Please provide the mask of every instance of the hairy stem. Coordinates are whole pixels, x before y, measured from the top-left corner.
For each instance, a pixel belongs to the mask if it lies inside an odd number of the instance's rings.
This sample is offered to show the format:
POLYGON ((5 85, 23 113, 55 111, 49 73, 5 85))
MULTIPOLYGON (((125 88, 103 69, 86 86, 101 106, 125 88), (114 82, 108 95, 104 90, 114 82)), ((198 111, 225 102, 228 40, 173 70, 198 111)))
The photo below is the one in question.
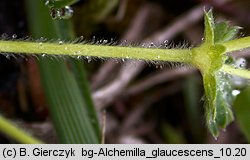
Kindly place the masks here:
POLYGON ((226 52, 230 52, 244 49, 249 48, 250 48, 250 35, 249 37, 239 38, 241 39, 236 39, 222 43, 222 45, 226 47, 226 52))
POLYGON ((250 79, 250 72, 248 70, 232 67, 234 66, 224 65, 223 65, 221 69, 223 71, 229 74, 238 76, 243 78, 250 79))
POLYGON ((37 144, 42 143, 42 142, 34 138, 30 135, 26 133, 17 127, 12 123, 5 119, 4 117, 0 116, 0 131, 4 133, 10 137, 14 139, 18 142, 20 143, 31 144, 37 144))
POLYGON ((143 60, 171 61, 178 62, 182 62, 191 63, 191 50, 187 49, 168 49, 150 48, 128 47, 116 46, 100 45, 80 44, 56 43, 29 42, 21 41, 0 41, 0 52, 20 53, 33 54, 42 54, 57 55, 90 56, 102 58, 123 58, 143 60))

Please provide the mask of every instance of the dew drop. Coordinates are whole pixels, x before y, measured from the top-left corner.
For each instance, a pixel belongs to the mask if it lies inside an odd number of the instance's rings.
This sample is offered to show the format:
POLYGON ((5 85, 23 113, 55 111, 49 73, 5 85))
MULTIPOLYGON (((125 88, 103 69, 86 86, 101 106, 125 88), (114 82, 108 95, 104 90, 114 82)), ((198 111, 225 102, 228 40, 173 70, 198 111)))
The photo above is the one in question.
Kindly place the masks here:
POLYGON ((57 9, 51 8, 50 11, 50 15, 52 18, 53 19, 59 19, 59 13, 57 9))
POLYGON ((164 44, 168 44, 168 40, 164 40, 163 44, 164 42, 164 44))
POLYGON ((43 37, 40 37, 38 40, 38 41, 45 42, 47 39, 43 37))
POLYGON ((42 57, 45 57, 47 55, 43 54, 42 53, 42 57))
POLYGON ((232 93, 233 96, 236 96, 241 93, 240 92, 239 90, 233 90, 232 93))
POLYGON ((168 40, 164 40, 164 41, 161 45, 162 47, 167 48, 168 44, 168 40))
POLYGON ((61 14, 62 19, 67 19, 71 18, 74 12, 72 8, 70 6, 66 6, 62 9, 61 14))
POLYGON ((247 66, 246 61, 244 58, 239 58, 235 60, 235 63, 236 67, 242 68, 246 68, 246 64, 247 66))
POLYGON ((161 57, 158 55, 157 58, 158 59, 161 57))
POLYGON ((8 54, 7 53, 5 57, 10 60, 10 55, 8 54))
POLYGON ((150 43, 149 48, 155 47, 154 43, 150 43))
POLYGON ((86 55, 87 62, 90 63, 91 61, 91 57, 87 56, 86 55))
POLYGON ((122 62, 125 62, 125 59, 122 58, 122 62))
POLYGON ((84 38, 84 36, 80 36, 78 40, 79 44, 81 42, 83 42, 84 38))
POLYGON ((60 46, 61 45, 63 44, 63 41, 60 41, 58 42, 60 46))
POLYGON ((81 52, 82 51, 78 51, 74 52, 75 55, 79 55, 81 52))
POLYGON ((17 37, 16 33, 15 35, 14 33, 12 36, 13 39, 16 39, 17 37))
POLYGON ((72 17, 74 11, 73 10, 70 6, 66 6, 64 7, 59 9, 51 8, 50 10, 50 14, 53 20, 54 19, 68 19, 72 17))
POLYGON ((105 39, 104 41, 103 39, 103 43, 106 44, 108 43, 108 40, 105 39))
POLYGON ((45 2, 45 6, 52 7, 52 5, 50 1, 51 0, 46 0, 45 2))

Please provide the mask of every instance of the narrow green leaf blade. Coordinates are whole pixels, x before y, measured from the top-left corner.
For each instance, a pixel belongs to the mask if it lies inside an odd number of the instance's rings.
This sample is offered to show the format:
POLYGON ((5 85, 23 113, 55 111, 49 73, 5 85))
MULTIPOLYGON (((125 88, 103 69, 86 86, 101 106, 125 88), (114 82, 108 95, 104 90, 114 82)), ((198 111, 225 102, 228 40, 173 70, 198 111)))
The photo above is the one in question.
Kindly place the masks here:
POLYGON ((212 10, 209 10, 207 13, 205 10, 204 22, 205 20, 205 34, 204 32, 205 42, 203 43, 207 44, 212 45, 214 44, 214 20, 212 12, 212 10))
POLYGON ((91 120, 91 122, 95 129, 95 133, 97 137, 100 137, 100 133, 101 133, 97 116, 94 104, 90 92, 89 84, 87 82, 87 73, 83 64, 83 60, 82 62, 81 60, 72 58, 71 60, 70 58, 70 64, 75 77, 78 84, 79 88, 86 103, 87 104, 86 107, 89 113, 88 117, 89 116, 91 120))
MULTIPOLYGON (((99 143, 100 141, 99 137, 89 115, 90 113, 87 106, 87 103, 81 93, 78 85, 72 73, 69 69, 67 64, 64 59, 58 57, 51 59, 51 57, 41 57, 38 61, 42 76, 42 80, 44 87, 47 99, 50 106, 50 113, 58 135, 61 143, 99 143)), ((30 26, 31 31, 32 35, 36 38, 44 37, 49 38, 63 38, 63 34, 67 40, 71 33, 65 33, 65 27, 62 28, 57 26, 64 25, 63 21, 53 21, 49 15, 48 9, 41 1, 27 0, 30 26)))
POLYGON ((215 92, 217 91, 216 84, 216 79, 214 75, 215 74, 205 73, 203 75, 203 82, 205 93, 206 100, 205 104, 206 122, 208 129, 213 136, 216 137, 219 135, 219 129, 216 122, 216 108, 215 104, 216 98, 217 93, 215 92))

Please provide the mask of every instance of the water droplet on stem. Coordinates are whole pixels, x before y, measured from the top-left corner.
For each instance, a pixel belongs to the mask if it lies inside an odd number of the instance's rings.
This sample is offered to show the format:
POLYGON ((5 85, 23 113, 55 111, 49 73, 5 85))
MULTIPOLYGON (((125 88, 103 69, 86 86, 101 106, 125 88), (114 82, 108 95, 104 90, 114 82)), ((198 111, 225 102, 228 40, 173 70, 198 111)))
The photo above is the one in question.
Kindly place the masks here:
POLYGON ((70 6, 66 6, 64 7, 59 9, 53 8, 50 9, 50 14, 53 20, 54 19, 68 19, 72 17, 74 11, 73 10, 70 6))
POLYGON ((13 39, 16 39, 17 37, 16 33, 15 35, 14 33, 12 36, 13 39))
POLYGON ((39 47, 42 47, 43 43, 41 41, 39 44, 39 47))

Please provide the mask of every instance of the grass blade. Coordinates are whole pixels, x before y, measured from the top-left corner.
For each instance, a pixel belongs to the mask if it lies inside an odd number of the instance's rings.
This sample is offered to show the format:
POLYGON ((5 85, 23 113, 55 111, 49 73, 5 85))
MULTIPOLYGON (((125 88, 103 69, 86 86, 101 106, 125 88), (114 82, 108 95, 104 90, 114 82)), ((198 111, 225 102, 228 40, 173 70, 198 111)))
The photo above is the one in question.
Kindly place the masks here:
MULTIPOLYGON (((98 124, 93 125, 91 121, 91 113, 95 110, 89 111, 87 103, 82 95, 78 85, 72 73, 69 69, 64 59, 59 58, 51 59, 51 57, 41 57, 38 61, 42 77, 42 80, 44 87, 47 99, 50 106, 50 113, 58 135, 59 139, 61 143, 98 143, 100 142, 96 128, 98 127, 98 124)), ((58 28, 62 25, 66 24, 66 22, 60 21, 53 21, 49 15, 48 9, 41 1, 27 0, 27 6, 31 32, 34 38, 46 37, 47 38, 63 38, 68 39, 72 35, 72 31, 68 31, 67 35, 64 33, 67 32, 65 29, 58 28), (61 36, 65 35, 65 37, 61 36)))

